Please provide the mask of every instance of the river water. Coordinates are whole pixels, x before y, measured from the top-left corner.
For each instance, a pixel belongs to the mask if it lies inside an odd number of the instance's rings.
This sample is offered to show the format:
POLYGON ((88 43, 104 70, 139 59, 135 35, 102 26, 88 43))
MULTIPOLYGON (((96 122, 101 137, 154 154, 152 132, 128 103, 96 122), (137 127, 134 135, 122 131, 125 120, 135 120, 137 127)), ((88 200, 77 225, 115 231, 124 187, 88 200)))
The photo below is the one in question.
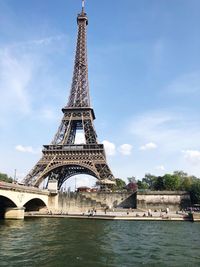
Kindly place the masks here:
POLYGON ((92 220, 61 218, 39 218, 34 219, 27 219, 23 221, 0 221, 0 266, 12 267, 13 266, 28 267, 37 266, 60 267, 65 266, 69 267, 73 266, 90 267, 110 266, 115 267, 121 266, 125 267, 132 266, 200 266, 200 223, 182 222, 168 222, 112 221, 92 220))

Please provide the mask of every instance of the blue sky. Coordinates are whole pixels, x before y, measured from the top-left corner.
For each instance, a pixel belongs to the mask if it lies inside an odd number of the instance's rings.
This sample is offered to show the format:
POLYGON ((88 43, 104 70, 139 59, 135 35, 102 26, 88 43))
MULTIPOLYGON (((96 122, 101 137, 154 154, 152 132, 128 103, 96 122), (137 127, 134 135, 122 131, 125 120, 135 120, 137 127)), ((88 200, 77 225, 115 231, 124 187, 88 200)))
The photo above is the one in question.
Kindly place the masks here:
MULTIPOLYGON (((88 52, 90 91, 92 103, 97 117, 95 124, 99 141, 105 143, 108 162, 115 176, 123 178, 134 176, 141 178, 147 173, 162 174, 176 170, 182 170, 200 177, 200 55, 199 51, 200 43, 200 36, 199 32, 200 18, 199 14, 200 0, 132 0, 120 1, 106 0, 96 1, 88 0, 85 5, 89 19, 88 36, 88 52)), ((81 0, 0 0, 0 95, 1 99, 0 112, 0 171, 13 175, 15 168, 19 178, 23 177, 39 159, 42 145, 50 143, 58 127, 62 117, 61 108, 66 105, 71 84, 77 29, 76 18, 81 6, 81 0)))

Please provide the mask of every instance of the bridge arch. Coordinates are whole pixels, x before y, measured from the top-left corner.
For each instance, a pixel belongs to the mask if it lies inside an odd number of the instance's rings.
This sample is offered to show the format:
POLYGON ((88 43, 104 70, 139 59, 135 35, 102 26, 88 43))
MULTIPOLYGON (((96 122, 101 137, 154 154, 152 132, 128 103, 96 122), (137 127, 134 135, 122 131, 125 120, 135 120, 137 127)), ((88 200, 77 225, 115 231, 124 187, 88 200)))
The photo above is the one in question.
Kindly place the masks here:
POLYGON ((0 219, 3 219, 7 208, 17 207, 16 203, 14 201, 7 197, 2 195, 0 195, 0 219))
POLYGON ((9 206, 12 207, 17 207, 18 205, 18 200, 14 195, 8 194, 8 191, 1 191, 0 193, 0 197, 3 201, 3 199, 7 199, 11 202, 12 202, 14 206, 9 206))
POLYGON ((25 209, 25 212, 34 211, 41 211, 43 209, 47 209, 47 204, 41 199, 37 197, 38 198, 33 198, 28 201, 23 205, 25 209))
POLYGON ((46 195, 41 195, 27 194, 25 198, 23 200, 21 204, 21 206, 26 207, 27 203, 35 202, 36 203, 40 204, 44 203, 45 206, 48 206, 48 196, 46 195))

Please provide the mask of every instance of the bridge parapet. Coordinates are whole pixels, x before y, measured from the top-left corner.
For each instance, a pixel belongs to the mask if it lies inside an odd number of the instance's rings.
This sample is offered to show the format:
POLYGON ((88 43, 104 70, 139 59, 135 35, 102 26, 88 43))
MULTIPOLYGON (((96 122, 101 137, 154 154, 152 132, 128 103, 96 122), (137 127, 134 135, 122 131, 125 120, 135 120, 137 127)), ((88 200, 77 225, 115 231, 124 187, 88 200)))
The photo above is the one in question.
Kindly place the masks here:
POLYGON ((0 189, 7 190, 15 191, 20 192, 25 192, 29 193, 45 195, 49 195, 50 193, 47 189, 45 190, 33 187, 21 185, 13 183, 0 182, 0 189))

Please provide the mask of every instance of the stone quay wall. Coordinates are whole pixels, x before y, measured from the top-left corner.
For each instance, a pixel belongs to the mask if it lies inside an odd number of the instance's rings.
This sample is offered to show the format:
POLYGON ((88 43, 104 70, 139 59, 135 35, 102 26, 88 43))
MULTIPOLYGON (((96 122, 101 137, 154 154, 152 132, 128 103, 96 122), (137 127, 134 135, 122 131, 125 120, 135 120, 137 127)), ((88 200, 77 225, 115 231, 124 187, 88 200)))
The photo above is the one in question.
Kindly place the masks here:
POLYGON ((82 212, 84 213, 92 209, 100 210, 111 209, 134 209, 149 210, 147 209, 156 210, 166 210, 167 207, 172 211, 180 210, 185 208, 191 205, 190 199, 190 195, 186 192, 174 191, 144 191, 146 192, 128 193, 117 192, 115 193, 99 192, 91 193, 93 192, 72 193, 60 192, 57 196, 57 206, 56 211, 65 213, 70 212, 82 212))
POLYGON ((107 192, 92 192, 94 193, 87 192, 89 193, 84 193, 85 196, 95 200, 98 202, 100 202, 109 208, 136 208, 136 193, 128 192, 111 192, 113 193, 107 192))
POLYGON ((59 193, 58 198, 58 211, 66 213, 67 212, 87 212, 89 209, 104 210, 107 208, 113 209, 114 208, 135 208, 136 206, 136 194, 128 193, 106 193, 102 192, 92 193, 91 192, 73 193, 71 191, 70 195, 69 193, 59 193))
POLYGON ((137 208, 140 209, 149 209, 156 210, 160 209, 162 210, 168 208, 174 211, 183 209, 191 205, 190 195, 188 192, 180 191, 147 191, 145 192, 137 192, 137 208))

